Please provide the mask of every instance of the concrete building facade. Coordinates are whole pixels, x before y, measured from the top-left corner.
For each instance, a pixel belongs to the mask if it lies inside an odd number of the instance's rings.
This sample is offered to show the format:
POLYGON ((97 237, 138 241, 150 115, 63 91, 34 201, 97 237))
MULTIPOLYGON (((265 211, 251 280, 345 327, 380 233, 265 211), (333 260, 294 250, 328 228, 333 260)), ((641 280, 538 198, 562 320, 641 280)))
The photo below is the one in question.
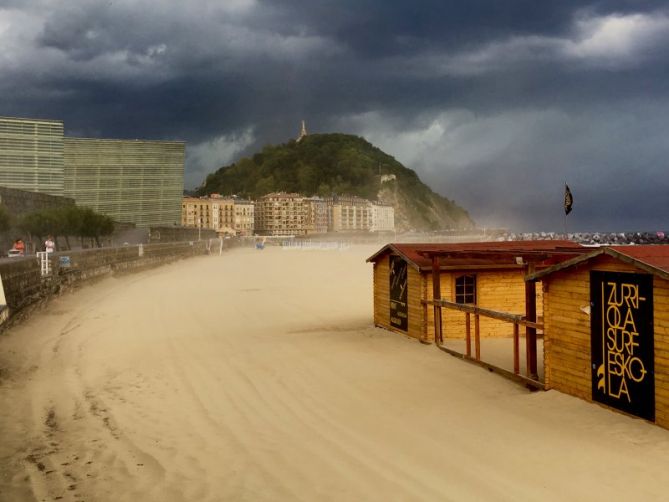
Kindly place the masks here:
POLYGON ((395 230, 394 219, 394 210, 393 206, 373 204, 372 207, 372 221, 370 231, 375 232, 391 232, 395 230))
POLYGON ((183 197, 182 206, 181 225, 188 227, 196 227, 213 230, 220 234, 241 236, 253 235, 254 227, 254 207, 253 202, 236 198, 224 197, 216 194, 204 197, 183 197))
POLYGON ((60 196, 64 195, 63 121, 6 117, 0 117, 0 186, 34 192, 60 196))
POLYGON ((234 229, 237 236, 249 236, 254 235, 255 225, 255 207, 253 201, 235 198, 233 199, 234 205, 234 229))
POLYGON ((299 194, 278 192, 265 195, 256 201, 255 212, 255 230, 257 234, 262 235, 284 236, 295 235, 304 235, 307 233, 305 224, 307 215, 305 201, 305 197, 299 194))
POLYGON ((15 217, 37 211, 54 209, 74 205, 74 200, 69 198, 41 193, 32 192, 0 186, 0 204, 6 207, 10 214, 15 217))
POLYGON ((328 209, 326 201, 319 197, 304 198, 305 204, 305 234, 319 234, 326 233, 328 229, 328 209))
POLYGON ((181 223, 183 226, 214 230, 223 233, 234 233, 233 227, 234 223, 234 205, 231 199, 224 198, 217 196, 210 197, 184 197, 182 201, 182 210, 181 223))
POLYGON ((64 195, 73 198, 78 205, 89 207, 120 222, 134 223, 138 226, 161 225, 173 225, 179 223, 183 184, 185 143, 173 141, 118 140, 83 138, 64 138, 64 195))
POLYGON ((328 215, 328 231, 335 232, 368 231, 372 228, 372 203, 368 200, 353 196, 335 196, 327 199, 328 215))
POLYGON ((205 224, 205 219, 209 220, 209 214, 208 203, 197 197, 183 197, 182 202, 181 225, 188 227, 195 227, 208 228, 205 224))
POLYGON ((235 217, 234 212, 234 201, 230 198, 224 198, 217 194, 213 194, 209 199, 211 222, 209 227, 220 233, 231 235, 235 235, 236 233, 234 226, 235 217))

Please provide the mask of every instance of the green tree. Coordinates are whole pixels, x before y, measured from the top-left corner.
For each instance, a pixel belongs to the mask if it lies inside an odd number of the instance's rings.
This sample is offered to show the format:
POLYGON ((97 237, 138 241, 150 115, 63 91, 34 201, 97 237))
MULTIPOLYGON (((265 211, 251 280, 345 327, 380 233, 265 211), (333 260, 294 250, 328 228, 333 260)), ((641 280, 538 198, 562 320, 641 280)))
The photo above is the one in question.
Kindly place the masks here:
POLYGON ((114 229, 113 220, 107 216, 99 214, 88 208, 81 208, 81 217, 79 233, 80 237, 86 237, 94 239, 97 247, 101 247, 100 237, 111 234, 114 229))
POLYGON ((46 235, 53 235, 55 239, 60 235, 65 237, 67 248, 71 249, 69 236, 87 237, 95 240, 97 246, 101 247, 100 237, 110 235, 114 229, 113 219, 95 212, 89 208, 78 207, 73 205, 54 209, 41 210, 26 214, 19 220, 19 228, 28 234, 32 240, 33 235, 41 242, 46 235))
POLYGON ((0 232, 2 233, 7 232, 11 228, 13 219, 6 206, 0 204, 0 232))
POLYGON ((67 249, 70 250, 71 246, 69 238, 71 236, 79 236, 82 223, 82 219, 83 209, 73 205, 69 205, 59 208, 57 211, 57 215, 62 233, 65 239, 67 249))
POLYGON ((38 211, 26 214, 21 217, 18 224, 19 229, 28 234, 30 241, 35 236, 41 241, 43 236, 47 235, 48 229, 48 223, 42 211, 38 211))

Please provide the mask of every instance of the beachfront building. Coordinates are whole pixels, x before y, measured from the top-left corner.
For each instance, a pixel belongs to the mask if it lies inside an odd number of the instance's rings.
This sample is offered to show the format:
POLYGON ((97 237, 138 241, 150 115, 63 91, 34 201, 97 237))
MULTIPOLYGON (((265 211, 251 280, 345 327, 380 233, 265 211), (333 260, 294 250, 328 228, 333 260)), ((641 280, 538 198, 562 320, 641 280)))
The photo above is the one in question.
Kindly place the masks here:
POLYGON ((365 199, 359 197, 347 195, 337 195, 327 199, 328 213, 328 231, 333 232, 344 232, 369 231, 372 227, 372 203, 365 199))
POLYGON ((370 232, 392 232, 395 230, 394 217, 394 209, 392 206, 379 204, 372 204, 372 218, 370 232))
POLYGON ((182 201, 181 226, 194 227, 213 230, 220 234, 235 235, 235 208, 233 198, 222 197, 216 193, 211 195, 203 197, 184 197, 182 201))
POLYGON ((62 121, 55 120, 33 119, 9 117, 0 117, 0 186, 34 192, 60 196, 64 196, 64 173, 63 136, 64 127, 62 121))
POLYGON ((338 195, 326 199, 328 214, 328 232, 373 232, 394 231, 394 207, 387 205, 377 204, 361 197, 346 195, 338 195))
POLYGON ((233 197, 234 217, 233 227, 237 236, 250 236, 254 234, 255 224, 254 220, 255 218, 255 207, 253 202, 249 200, 241 199, 233 197))
POLYGON ((141 226, 178 224, 180 217, 180 209, 183 187, 185 143, 176 141, 121 140, 65 137, 64 142, 65 176, 65 195, 74 199, 78 205, 88 207, 117 221, 131 223, 141 226))
POLYGON ((543 282, 545 386, 637 416, 669 429, 669 246, 657 245, 603 247, 530 275, 529 280, 543 282))
POLYGON ((211 194, 207 200, 208 213, 210 218, 208 227, 220 234, 229 235, 236 235, 235 226, 235 211, 233 198, 223 197, 218 194, 211 194))
POLYGON ((209 228, 204 226, 205 214, 207 219, 209 219, 209 211, 207 202, 197 197, 183 197, 182 202, 181 225, 191 227, 209 228))
POLYGON ((305 208, 305 234, 322 234, 328 232, 328 207, 326 201, 319 197, 304 198, 305 208))
POLYGON ((266 195, 257 200, 255 206, 255 231, 258 235, 289 236, 305 235, 307 231, 305 223, 307 216, 305 197, 296 193, 275 192, 266 195))

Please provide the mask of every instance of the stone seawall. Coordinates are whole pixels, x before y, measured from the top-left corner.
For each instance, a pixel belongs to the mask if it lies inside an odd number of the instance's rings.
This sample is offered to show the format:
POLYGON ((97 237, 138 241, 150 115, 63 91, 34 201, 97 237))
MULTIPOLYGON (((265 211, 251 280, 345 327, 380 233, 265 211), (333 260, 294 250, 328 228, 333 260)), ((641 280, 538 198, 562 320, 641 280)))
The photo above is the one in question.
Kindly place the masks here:
MULTIPOLYGON (((3 260, 0 264, 0 275, 3 285, 7 312, 0 318, 12 317, 26 307, 47 298, 71 286, 94 278, 112 274, 136 271, 154 267, 188 257, 204 255, 219 252, 221 242, 217 239, 209 241, 181 242, 80 250, 56 252, 49 255, 50 274, 43 276, 38 258, 33 256, 3 260)), ((230 247, 231 243, 223 242, 224 249, 230 247)))

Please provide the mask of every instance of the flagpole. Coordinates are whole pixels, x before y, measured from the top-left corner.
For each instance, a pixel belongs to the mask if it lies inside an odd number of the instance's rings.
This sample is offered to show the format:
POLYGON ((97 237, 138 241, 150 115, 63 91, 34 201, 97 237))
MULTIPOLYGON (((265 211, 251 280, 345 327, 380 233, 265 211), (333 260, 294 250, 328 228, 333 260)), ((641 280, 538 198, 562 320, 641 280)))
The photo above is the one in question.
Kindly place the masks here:
POLYGON ((569 238, 568 237, 567 228, 567 214, 565 214, 564 219, 564 229, 565 239, 569 238))

